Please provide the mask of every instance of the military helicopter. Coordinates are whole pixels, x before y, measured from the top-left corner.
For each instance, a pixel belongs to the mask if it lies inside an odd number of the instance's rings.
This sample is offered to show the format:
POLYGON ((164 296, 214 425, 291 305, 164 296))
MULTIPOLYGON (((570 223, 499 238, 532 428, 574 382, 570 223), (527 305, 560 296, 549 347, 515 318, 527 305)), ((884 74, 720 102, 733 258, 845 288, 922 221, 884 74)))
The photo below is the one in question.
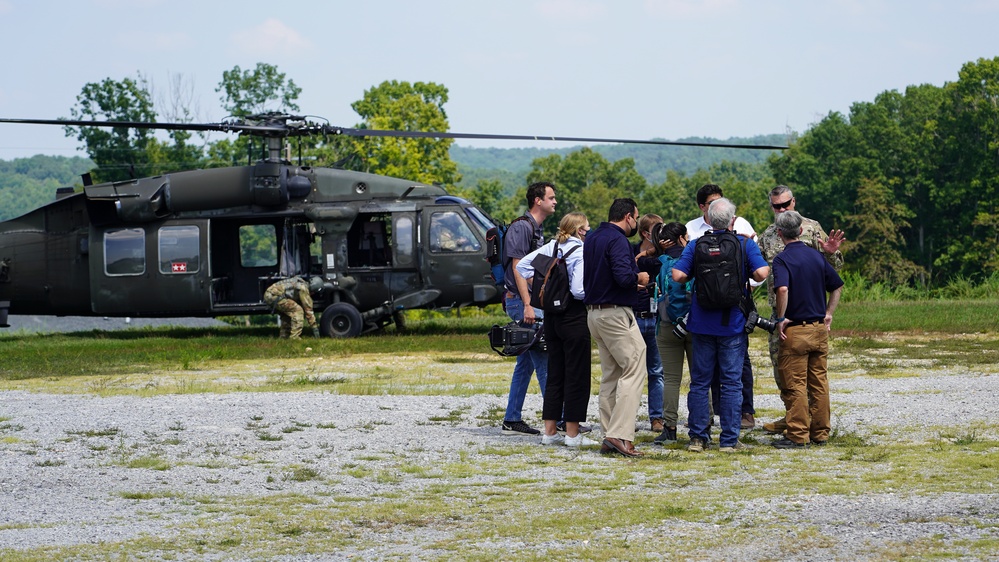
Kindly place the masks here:
POLYGON ((786 147, 567 137, 547 137, 337 128, 296 114, 271 113, 205 124, 27 119, 0 119, 0 123, 228 132, 263 138, 267 156, 247 166, 192 170, 124 181, 93 184, 85 173, 82 192, 66 186, 57 190, 55 200, 22 216, 0 223, 0 327, 6 327, 7 314, 125 317, 210 317, 272 313, 261 297, 273 282, 295 275, 321 279, 323 288, 315 297, 322 336, 346 338, 404 322, 403 310, 492 304, 500 302, 502 289, 494 283, 486 257, 487 232, 498 223, 470 202, 451 195, 441 186, 335 168, 295 165, 283 154, 287 137, 329 135, 599 142, 778 149, 786 147), (440 245, 437 230, 446 226, 462 244, 440 245))

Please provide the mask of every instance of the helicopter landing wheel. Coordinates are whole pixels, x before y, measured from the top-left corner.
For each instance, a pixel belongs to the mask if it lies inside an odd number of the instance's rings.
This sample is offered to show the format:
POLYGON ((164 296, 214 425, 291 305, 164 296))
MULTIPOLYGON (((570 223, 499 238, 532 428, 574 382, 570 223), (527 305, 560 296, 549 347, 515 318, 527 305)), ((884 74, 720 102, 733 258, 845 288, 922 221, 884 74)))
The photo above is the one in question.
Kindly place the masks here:
POLYGON ((361 334, 363 324, 361 315, 357 308, 348 303, 341 302, 332 304, 323 311, 320 323, 321 334, 326 337, 343 338, 355 337, 361 334))

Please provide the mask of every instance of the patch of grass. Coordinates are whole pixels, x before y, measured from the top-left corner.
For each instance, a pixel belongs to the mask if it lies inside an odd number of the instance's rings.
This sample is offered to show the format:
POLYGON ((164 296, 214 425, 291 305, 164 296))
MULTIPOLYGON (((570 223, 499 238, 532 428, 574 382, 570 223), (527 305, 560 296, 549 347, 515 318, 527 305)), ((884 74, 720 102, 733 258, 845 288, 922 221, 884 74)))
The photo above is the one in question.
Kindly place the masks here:
POLYGON ((129 491, 124 491, 117 494, 124 499, 137 500, 145 500, 169 498, 175 497, 175 494, 168 492, 129 491))
POLYGON ((310 467, 293 467, 291 471, 285 474, 282 478, 287 481, 302 482, 314 480, 320 478, 320 474, 318 470, 310 467))
POLYGON ((54 467, 61 466, 66 464, 64 460, 54 459, 46 459, 42 461, 36 461, 33 465, 40 467, 54 467))
POLYGON ((128 468, 145 469, 160 471, 170 470, 171 464, 165 459, 156 455, 145 455, 130 460, 123 464, 128 468))
POLYGON ((113 437, 118 436, 120 432, 119 428, 110 427, 108 428, 77 430, 66 430, 66 433, 73 436, 79 436, 91 438, 100 437, 113 437))

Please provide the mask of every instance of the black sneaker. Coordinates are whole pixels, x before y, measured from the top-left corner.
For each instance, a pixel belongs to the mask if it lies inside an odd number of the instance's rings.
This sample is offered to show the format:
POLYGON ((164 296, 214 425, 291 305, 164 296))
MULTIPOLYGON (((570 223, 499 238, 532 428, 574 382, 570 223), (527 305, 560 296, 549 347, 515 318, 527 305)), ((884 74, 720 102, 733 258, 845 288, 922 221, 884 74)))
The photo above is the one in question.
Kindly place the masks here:
POLYGON ((677 439, 677 428, 666 426, 660 434, 653 441, 653 443, 661 445, 676 443, 677 439))
POLYGON ((786 436, 772 442, 773 446, 778 449, 803 449, 807 446, 803 443, 798 443, 793 441, 789 439, 786 436))
POLYGON ((518 421, 514 422, 504 421, 501 430, 503 434, 515 434, 538 435, 542 432, 531 427, 522 421, 518 421))
MULTIPOLYGON (((563 421, 558 421, 556 425, 557 432, 565 434, 566 430, 566 423, 563 421)), ((583 434, 586 433, 590 433, 592 430, 592 426, 585 425, 581 423, 579 425, 579 433, 583 434)))

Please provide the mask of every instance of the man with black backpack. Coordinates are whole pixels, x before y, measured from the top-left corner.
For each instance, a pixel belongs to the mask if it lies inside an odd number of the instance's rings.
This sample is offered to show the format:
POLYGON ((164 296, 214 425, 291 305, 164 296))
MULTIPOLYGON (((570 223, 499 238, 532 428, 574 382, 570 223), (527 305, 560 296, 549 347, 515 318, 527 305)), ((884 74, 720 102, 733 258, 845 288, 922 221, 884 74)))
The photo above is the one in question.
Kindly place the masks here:
POLYGON ((710 420, 708 392, 714 372, 718 369, 721 380, 720 405, 718 412, 721 427, 720 450, 728 452, 743 448, 738 440, 740 428, 742 399, 742 363, 746 353, 745 318, 741 307, 743 299, 748 298, 746 291, 747 276, 759 282, 766 279, 770 270, 755 241, 731 231, 735 221, 735 205, 726 198, 718 198, 710 204, 706 215, 712 230, 686 246, 680 258, 673 266, 673 280, 679 283, 694 279, 694 289, 687 327, 693 338, 693 356, 688 404, 689 451, 701 452, 711 443, 708 431, 710 420))
MULTIPOLYGON (((528 187, 526 195, 528 209, 524 216, 512 221, 505 235, 503 244, 505 273, 504 278, 505 293, 504 308, 513 321, 529 325, 542 318, 544 314, 530 305, 530 288, 526 279, 516 272, 516 266, 522 258, 542 245, 542 222, 555 212, 556 201, 554 184, 546 182, 536 182, 528 187)), ((501 429, 504 434, 517 434, 537 435, 541 432, 522 421, 522 410, 532 373, 536 373, 540 390, 544 396, 547 378, 547 353, 533 348, 518 355, 512 377, 508 402, 501 429)))
MULTIPOLYGON (((699 188, 696 194, 696 202, 703 215, 686 223, 688 242, 694 242, 702 235, 711 231, 712 227, 708 222, 707 210, 712 202, 724 196, 722 188, 716 184, 708 183, 699 188)), ((753 390, 754 381, 751 361, 747 353, 743 359, 742 375, 743 397, 741 412, 741 429, 752 429, 756 426, 753 390)), ((756 233, 752 225, 742 217, 736 217, 734 224, 730 229, 736 233, 758 242, 756 233)), ((719 405, 719 398, 720 388, 717 373, 712 383, 712 404, 717 409, 719 405)), ((746 346, 748 351, 748 334, 746 334, 746 346)))

